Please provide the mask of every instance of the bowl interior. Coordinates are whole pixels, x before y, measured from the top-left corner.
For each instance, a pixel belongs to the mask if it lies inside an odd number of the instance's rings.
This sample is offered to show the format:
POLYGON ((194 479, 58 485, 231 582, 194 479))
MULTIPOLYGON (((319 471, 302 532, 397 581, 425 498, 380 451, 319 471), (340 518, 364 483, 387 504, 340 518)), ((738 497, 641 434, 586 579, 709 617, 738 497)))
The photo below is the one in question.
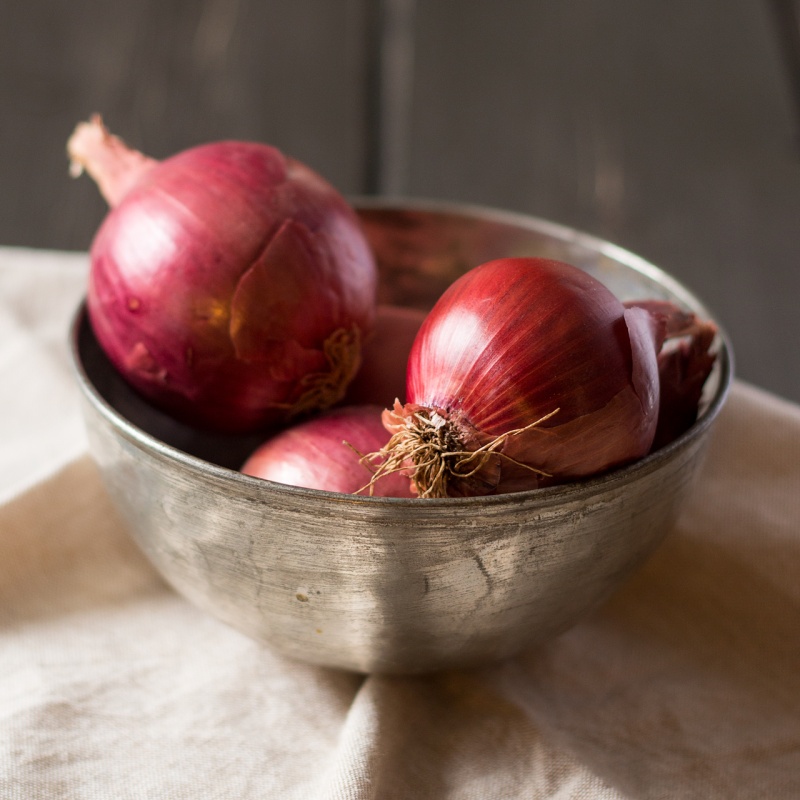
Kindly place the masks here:
MULTIPOLYGON (((525 215, 471 206, 374 198, 358 198, 354 202, 377 258, 380 275, 379 302, 428 310, 454 279, 474 266, 494 258, 509 256, 539 256, 557 259, 579 266, 607 285, 622 301, 645 298, 671 301, 710 320, 714 317, 698 298, 668 274, 635 255, 599 239, 553 223, 525 215)), ((96 341, 84 315, 78 317, 74 333, 74 348, 84 379, 111 413, 119 415, 118 423, 132 426, 163 444, 216 465, 236 471, 265 436, 261 433, 246 435, 219 435, 194 429, 148 405, 116 372, 96 341)), ((704 390, 699 423, 723 403, 731 377, 730 349, 722 330, 714 346, 718 358, 704 390)))

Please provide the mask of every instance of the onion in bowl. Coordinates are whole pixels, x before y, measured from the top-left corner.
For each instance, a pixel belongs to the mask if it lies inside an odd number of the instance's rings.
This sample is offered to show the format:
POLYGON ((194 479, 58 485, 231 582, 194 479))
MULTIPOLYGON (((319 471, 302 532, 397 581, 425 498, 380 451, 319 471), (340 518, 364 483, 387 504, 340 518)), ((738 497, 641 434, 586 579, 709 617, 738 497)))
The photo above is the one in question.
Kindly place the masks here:
POLYGON ((77 127, 67 146, 76 173, 86 168, 111 206, 92 243, 87 308, 98 341, 122 376, 154 405, 195 426, 222 431, 243 432, 282 422, 303 413, 326 408, 340 401, 360 362, 361 343, 372 327, 375 313, 377 274, 373 256, 355 212, 337 190, 308 167, 265 144, 235 141, 215 142, 188 149, 160 162, 140 154, 109 133, 98 116, 77 127))
MULTIPOLYGON (((423 323, 409 353, 405 401, 384 412, 382 420, 393 437, 379 455, 378 476, 395 469, 409 470, 420 497, 473 496, 514 492, 586 478, 635 461, 652 451, 659 423, 661 397, 660 372, 668 362, 659 356, 670 329, 679 327, 665 305, 623 303, 598 279, 570 264, 546 258, 500 258, 472 268, 445 291, 423 323)), ((704 381, 714 360, 690 359, 701 367, 696 377, 704 381)))
POLYGON ((364 493, 382 497, 415 497, 409 478, 398 470, 374 480, 372 471, 365 464, 362 454, 375 452, 385 445, 389 437, 381 421, 382 406, 377 405, 342 406, 288 427, 267 440, 252 453, 241 469, 242 473, 285 484, 348 494, 364 493))

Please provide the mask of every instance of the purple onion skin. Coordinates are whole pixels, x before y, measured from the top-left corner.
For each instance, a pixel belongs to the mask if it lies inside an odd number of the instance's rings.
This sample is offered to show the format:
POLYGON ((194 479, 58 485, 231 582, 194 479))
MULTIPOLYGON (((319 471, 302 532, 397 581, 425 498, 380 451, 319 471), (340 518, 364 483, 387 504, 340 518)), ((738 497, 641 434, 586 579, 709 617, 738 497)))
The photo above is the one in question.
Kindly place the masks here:
MULTIPOLYGON (((360 462, 359 453, 366 455, 378 451, 386 444, 389 437, 381 421, 382 405, 356 405, 337 408, 285 429, 269 439, 251 455, 241 469, 242 473, 281 483, 302 487, 350 494, 359 493, 368 495, 372 472, 360 462)), ((382 497, 415 497, 409 479, 400 472, 393 472, 378 479, 372 488, 372 495, 382 497)))
POLYGON ((371 335, 364 343, 361 368, 349 386, 345 400, 349 405, 374 404, 389 406, 397 399, 404 399, 406 367, 411 346, 425 316, 425 312, 417 309, 388 305, 378 305, 374 327, 371 335))
POLYGON ((553 415, 525 432, 508 437, 500 450, 503 456, 486 460, 485 468, 464 480, 452 475, 446 491, 451 495, 489 494, 523 490, 588 477, 647 455, 654 439, 659 409, 659 381, 657 357, 664 334, 656 319, 644 309, 628 309, 598 280, 572 265, 539 258, 505 258, 478 266, 451 285, 424 321, 412 347, 408 363, 406 405, 384 413, 384 423, 393 434, 402 430, 409 415, 429 408, 445 419, 465 451, 472 451, 505 434, 553 415))
POLYGON ((150 401, 188 424, 220 431, 244 432, 283 422, 293 414, 306 388, 306 376, 331 370, 324 342, 337 331, 346 333, 355 362, 344 365, 344 385, 357 366, 358 342, 373 326, 377 277, 374 260, 356 215, 338 191, 309 168, 264 144, 230 141, 195 147, 149 167, 105 217, 92 244, 87 306, 91 324, 102 348, 131 385, 150 401))

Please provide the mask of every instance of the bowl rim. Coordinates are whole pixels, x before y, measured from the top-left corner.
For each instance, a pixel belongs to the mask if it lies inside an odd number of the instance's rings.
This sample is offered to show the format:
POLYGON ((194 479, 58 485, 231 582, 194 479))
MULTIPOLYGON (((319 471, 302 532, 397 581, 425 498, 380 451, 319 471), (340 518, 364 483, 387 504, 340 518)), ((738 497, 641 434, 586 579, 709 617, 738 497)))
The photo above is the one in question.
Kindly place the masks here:
MULTIPOLYGON (((473 203, 410 197, 403 195, 355 195, 348 198, 357 211, 389 211, 422 212, 486 220, 538 233, 594 251, 612 260, 620 263, 644 275, 665 288, 694 311, 712 319, 719 328, 719 323, 711 308, 683 283, 668 272, 633 251, 613 243, 598 236, 549 219, 526 213, 473 203)), ((730 352, 730 343, 720 328, 721 338, 730 352)))
POLYGON ((81 355, 81 332, 85 326, 91 331, 84 296, 73 314, 69 332, 69 350, 72 369, 81 391, 90 404, 117 433, 141 450, 221 482, 234 481, 254 492, 259 490, 302 498, 322 498, 343 503, 381 507, 465 509, 507 505, 517 506, 533 502, 540 506, 562 503, 593 495, 652 472, 707 431, 725 404, 733 381, 733 361, 729 338, 716 319, 687 287, 663 270, 634 253, 597 237, 545 219, 523 213, 472 204, 401 197, 371 197, 356 197, 351 200, 356 210, 417 211, 486 219, 547 234, 600 253, 653 279, 694 310, 713 320, 718 329, 717 367, 718 377, 716 389, 695 423, 672 442, 631 463, 588 478, 557 485, 511 493, 471 497, 425 498, 400 498, 350 494, 288 485, 252 476, 201 458, 163 441, 129 420, 105 398, 89 376, 81 355))

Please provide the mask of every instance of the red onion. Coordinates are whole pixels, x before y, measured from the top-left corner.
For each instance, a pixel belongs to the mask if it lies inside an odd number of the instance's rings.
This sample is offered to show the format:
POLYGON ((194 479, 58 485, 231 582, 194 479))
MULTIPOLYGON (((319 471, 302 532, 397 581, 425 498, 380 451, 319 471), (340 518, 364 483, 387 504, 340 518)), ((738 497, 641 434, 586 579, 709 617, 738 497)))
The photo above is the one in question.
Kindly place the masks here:
POLYGON ((374 404, 391 405, 395 399, 405 397, 406 367, 410 350, 417 333, 426 316, 425 312, 416 309, 389 305, 378 305, 373 331, 362 348, 362 363, 359 371, 347 389, 346 399, 349 404, 374 404))
POLYGON ((268 440, 249 457, 241 471, 247 474, 290 485, 353 494, 361 490, 368 490, 376 496, 391 497, 413 497, 410 479, 399 472, 393 472, 371 482, 372 472, 362 461, 360 455, 377 451, 386 444, 389 436, 381 421, 382 406, 374 405, 342 406, 285 429, 268 440))
POLYGON ((304 165, 263 144, 227 140, 195 147, 159 162, 130 149, 96 119, 78 126, 67 147, 74 166, 88 170, 111 206, 92 243, 87 309, 93 330, 112 362, 136 389, 155 404, 190 424, 226 431, 247 431, 338 402, 358 367, 361 341, 373 324, 377 275, 372 254, 354 211, 333 187, 304 165))
POLYGON ((659 382, 657 356, 664 336, 664 322, 644 308, 627 308, 602 283, 578 268, 557 261, 535 258, 506 258, 477 266, 450 286, 423 323, 409 355, 406 402, 384 412, 384 423, 393 436, 386 448, 383 471, 413 464, 413 479, 420 496, 462 496, 517 491, 593 475, 646 455, 654 439, 659 409, 659 382))

